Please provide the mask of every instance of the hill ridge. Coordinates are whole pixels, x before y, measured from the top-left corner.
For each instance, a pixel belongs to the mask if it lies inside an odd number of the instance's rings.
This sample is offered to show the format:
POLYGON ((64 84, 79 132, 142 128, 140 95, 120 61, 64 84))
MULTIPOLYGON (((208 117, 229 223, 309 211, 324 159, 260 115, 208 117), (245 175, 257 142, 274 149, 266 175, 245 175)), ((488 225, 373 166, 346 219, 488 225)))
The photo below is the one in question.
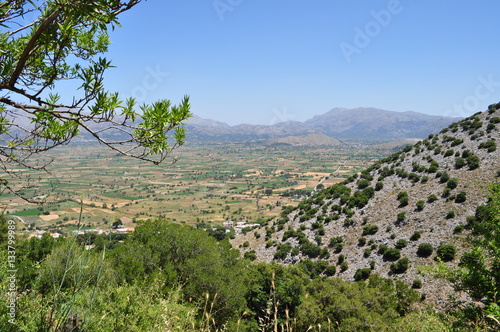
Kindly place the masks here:
POLYGON ((422 272, 434 268, 437 249, 443 245, 453 246, 457 252, 454 259, 444 264, 456 266, 460 256, 467 246, 467 226, 473 218, 477 207, 486 203, 488 185, 500 174, 500 151, 496 149, 496 143, 500 138, 500 104, 490 105, 489 110, 451 124, 438 134, 431 134, 425 139, 375 163, 360 174, 353 176, 342 183, 324 189, 301 201, 296 208, 284 208, 280 217, 270 220, 265 226, 237 236, 232 242, 235 247, 240 247, 243 254, 253 253, 259 261, 275 261, 285 264, 293 264, 304 260, 313 267, 319 265, 321 273, 352 281, 359 277, 361 271, 402 280, 411 286, 417 279, 422 283, 421 292, 427 294, 427 301, 435 305, 442 304, 453 291, 452 286, 443 280, 435 280, 431 274, 422 272), (428 257, 418 252, 421 243, 430 244, 433 253, 428 257), (400 258, 406 258, 408 264, 399 270, 397 264, 404 265, 400 258), (384 253, 388 250, 394 252, 394 257, 384 253))

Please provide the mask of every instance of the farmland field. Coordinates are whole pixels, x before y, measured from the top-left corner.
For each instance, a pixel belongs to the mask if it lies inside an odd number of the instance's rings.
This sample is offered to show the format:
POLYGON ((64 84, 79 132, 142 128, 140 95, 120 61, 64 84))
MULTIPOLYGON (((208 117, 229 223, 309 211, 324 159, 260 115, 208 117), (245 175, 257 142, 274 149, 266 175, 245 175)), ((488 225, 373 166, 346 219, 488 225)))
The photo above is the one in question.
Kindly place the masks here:
POLYGON ((49 192, 47 202, 40 206, 29 204, 17 197, 4 194, 0 195, 0 202, 7 212, 16 215, 29 222, 26 227, 63 232, 74 229, 79 219, 84 227, 98 227, 109 230, 113 222, 120 220, 126 227, 133 228, 136 221, 143 219, 162 218, 189 224, 201 223, 219 225, 226 221, 253 223, 279 214, 283 206, 296 205, 300 197, 314 190, 318 184, 329 186, 364 168, 375 160, 390 154, 391 150, 381 150, 355 145, 340 148, 312 147, 270 146, 261 144, 226 143, 189 143, 173 153, 179 160, 174 164, 157 166, 120 156, 100 146, 65 146, 51 152, 55 160, 49 167, 51 174, 43 174, 36 187, 22 192, 27 198, 49 192))

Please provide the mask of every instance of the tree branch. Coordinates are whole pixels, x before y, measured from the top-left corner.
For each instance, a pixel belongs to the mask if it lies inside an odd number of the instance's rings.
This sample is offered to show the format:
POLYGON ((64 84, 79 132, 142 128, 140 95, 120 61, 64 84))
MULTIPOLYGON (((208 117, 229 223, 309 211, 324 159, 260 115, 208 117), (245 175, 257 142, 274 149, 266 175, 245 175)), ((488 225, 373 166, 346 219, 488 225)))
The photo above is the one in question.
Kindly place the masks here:
POLYGON ((60 14, 62 10, 57 9, 45 20, 42 23, 35 32, 29 41, 24 50, 11 77, 9 81, 9 86, 14 87, 21 73, 24 68, 29 57, 33 49, 34 49, 41 34, 51 26, 60 14))

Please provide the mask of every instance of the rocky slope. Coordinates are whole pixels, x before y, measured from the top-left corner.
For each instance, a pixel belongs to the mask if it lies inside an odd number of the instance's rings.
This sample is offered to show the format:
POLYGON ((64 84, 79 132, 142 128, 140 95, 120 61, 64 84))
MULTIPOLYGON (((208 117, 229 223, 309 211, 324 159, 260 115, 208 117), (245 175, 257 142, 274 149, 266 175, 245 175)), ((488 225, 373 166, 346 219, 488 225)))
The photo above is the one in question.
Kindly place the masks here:
POLYGON ((249 257, 256 257, 256 261, 276 261, 287 265, 310 260, 322 269, 322 273, 348 280, 362 279, 369 273, 399 279, 420 289, 427 297, 427 302, 441 307, 452 292, 452 286, 443 280, 437 279, 428 270, 437 266, 437 257, 439 252, 446 266, 456 266, 462 253, 468 246, 467 224, 472 222, 478 206, 487 202, 488 185, 500 175, 500 150, 496 149, 496 144, 500 139, 500 104, 492 105, 487 111, 452 124, 443 130, 376 163, 369 168, 340 184, 327 188, 301 201, 298 207, 283 210, 280 217, 269 221, 267 225, 237 236, 232 243, 249 257), (454 247, 457 253, 451 256, 454 247))

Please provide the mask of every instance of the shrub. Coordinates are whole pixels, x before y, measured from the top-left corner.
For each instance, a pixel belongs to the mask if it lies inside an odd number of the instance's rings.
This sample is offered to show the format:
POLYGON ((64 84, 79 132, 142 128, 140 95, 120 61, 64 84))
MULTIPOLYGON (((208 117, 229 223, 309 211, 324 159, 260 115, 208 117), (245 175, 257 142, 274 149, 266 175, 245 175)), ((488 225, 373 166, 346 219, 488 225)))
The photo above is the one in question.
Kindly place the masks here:
POLYGON ((450 178, 447 182, 447 188, 454 189, 457 187, 458 183, 458 179, 456 178, 450 178))
POLYGON ((377 182, 375 186, 375 191, 381 191, 379 190, 383 189, 383 183, 381 182, 377 182))
POLYGON ((330 277, 334 275, 335 275, 336 271, 336 267, 331 265, 330 265, 325 269, 324 273, 325 275, 330 277))
POLYGON ((453 233, 454 232, 456 234, 461 233, 464 229, 465 228, 464 225, 457 225, 454 229, 453 233))
POLYGON ((409 264, 409 262, 408 258, 400 258, 396 263, 392 263, 390 267, 391 272, 395 274, 401 274, 406 272, 408 268, 409 264))
POLYGON ((370 256, 371 254, 371 249, 368 249, 368 248, 364 250, 363 257, 366 258, 370 256))
POLYGON ((489 151, 487 152, 492 152, 496 151, 496 144, 495 140, 491 140, 489 141, 480 143, 479 146, 479 148, 486 149, 489 151))
POLYGON ((416 241, 420 239, 421 235, 421 233, 417 231, 415 231, 410 238, 411 241, 416 241))
POLYGON ((371 235, 373 235, 377 233, 379 228, 375 225, 368 225, 363 227, 363 231, 362 236, 371 235))
POLYGON ((398 193, 397 200, 400 202, 401 206, 405 206, 408 205, 409 198, 408 193, 404 191, 405 192, 402 192, 398 193))
POLYGON ((470 155, 470 156, 466 158, 467 164, 468 165, 470 170, 473 170, 479 168, 480 161, 479 157, 478 157, 474 155, 470 155))
POLYGON ((249 260, 253 261, 257 259, 257 256, 255 250, 253 250, 245 252, 244 257, 245 259, 249 259, 249 260))
POLYGON ((419 200, 418 202, 417 200, 416 206, 418 210, 418 211, 422 211, 425 206, 425 202, 423 200, 419 200))
POLYGON ((366 245, 366 244, 367 241, 365 237, 362 237, 358 239, 358 246, 362 246, 366 245))
POLYGON ((422 281, 418 279, 415 279, 412 284, 412 288, 417 289, 423 288, 422 287, 422 281))
POLYGON ((399 249, 395 248, 389 248, 384 252, 383 257, 383 259, 387 261, 394 261, 398 260, 401 256, 401 253, 399 249))
POLYGON ((450 212, 449 210, 446 216, 447 219, 451 219, 455 217, 455 212, 454 210, 450 210, 450 212))
POLYGON ((455 157, 455 168, 458 169, 459 169, 465 166, 466 165, 466 161, 462 158, 461 157, 457 157, 456 159, 455 157))
POLYGON ((366 179, 361 179, 356 183, 358 187, 358 189, 363 189, 369 186, 371 182, 366 179))
POLYGON ((406 216, 406 212, 400 212, 399 214, 398 212, 397 218, 397 222, 401 222, 405 220, 406 216))
POLYGON ((388 247, 387 245, 383 244, 381 244, 378 249, 377 253, 380 255, 382 255, 387 251, 388 247))
POLYGON ((343 261, 340 265, 341 272, 342 271, 346 271, 348 269, 348 265, 347 262, 343 261))
POLYGON ((461 192, 460 193, 456 195, 455 200, 456 203, 462 203, 466 201, 466 192, 463 191, 461 192))
POLYGON ((427 243, 421 243, 418 247, 417 251, 417 255, 420 257, 429 257, 433 252, 433 248, 431 244, 427 243))
POLYGON ((408 243, 407 242, 405 239, 401 239, 396 242, 395 246, 397 249, 401 249, 406 247, 408 243))
POLYGON ((446 157, 453 156, 455 152, 454 151, 453 149, 450 149, 446 151, 444 155, 444 157, 446 157))
POLYGON ((436 174, 440 176, 440 182, 443 183, 447 182, 449 179, 450 178, 447 172, 444 172, 436 174))
POLYGON ((369 278, 371 274, 371 269, 369 268, 365 268, 356 270, 354 276, 354 280, 357 281, 365 280, 369 278))
POLYGON ((438 199, 436 195, 434 194, 432 194, 428 196, 427 201, 429 203, 431 203, 437 200, 438 199))
POLYGON ((445 244, 440 246, 437 250, 437 255, 438 259, 440 259, 445 262, 452 261, 455 257, 456 251, 456 247, 450 244, 445 244))

